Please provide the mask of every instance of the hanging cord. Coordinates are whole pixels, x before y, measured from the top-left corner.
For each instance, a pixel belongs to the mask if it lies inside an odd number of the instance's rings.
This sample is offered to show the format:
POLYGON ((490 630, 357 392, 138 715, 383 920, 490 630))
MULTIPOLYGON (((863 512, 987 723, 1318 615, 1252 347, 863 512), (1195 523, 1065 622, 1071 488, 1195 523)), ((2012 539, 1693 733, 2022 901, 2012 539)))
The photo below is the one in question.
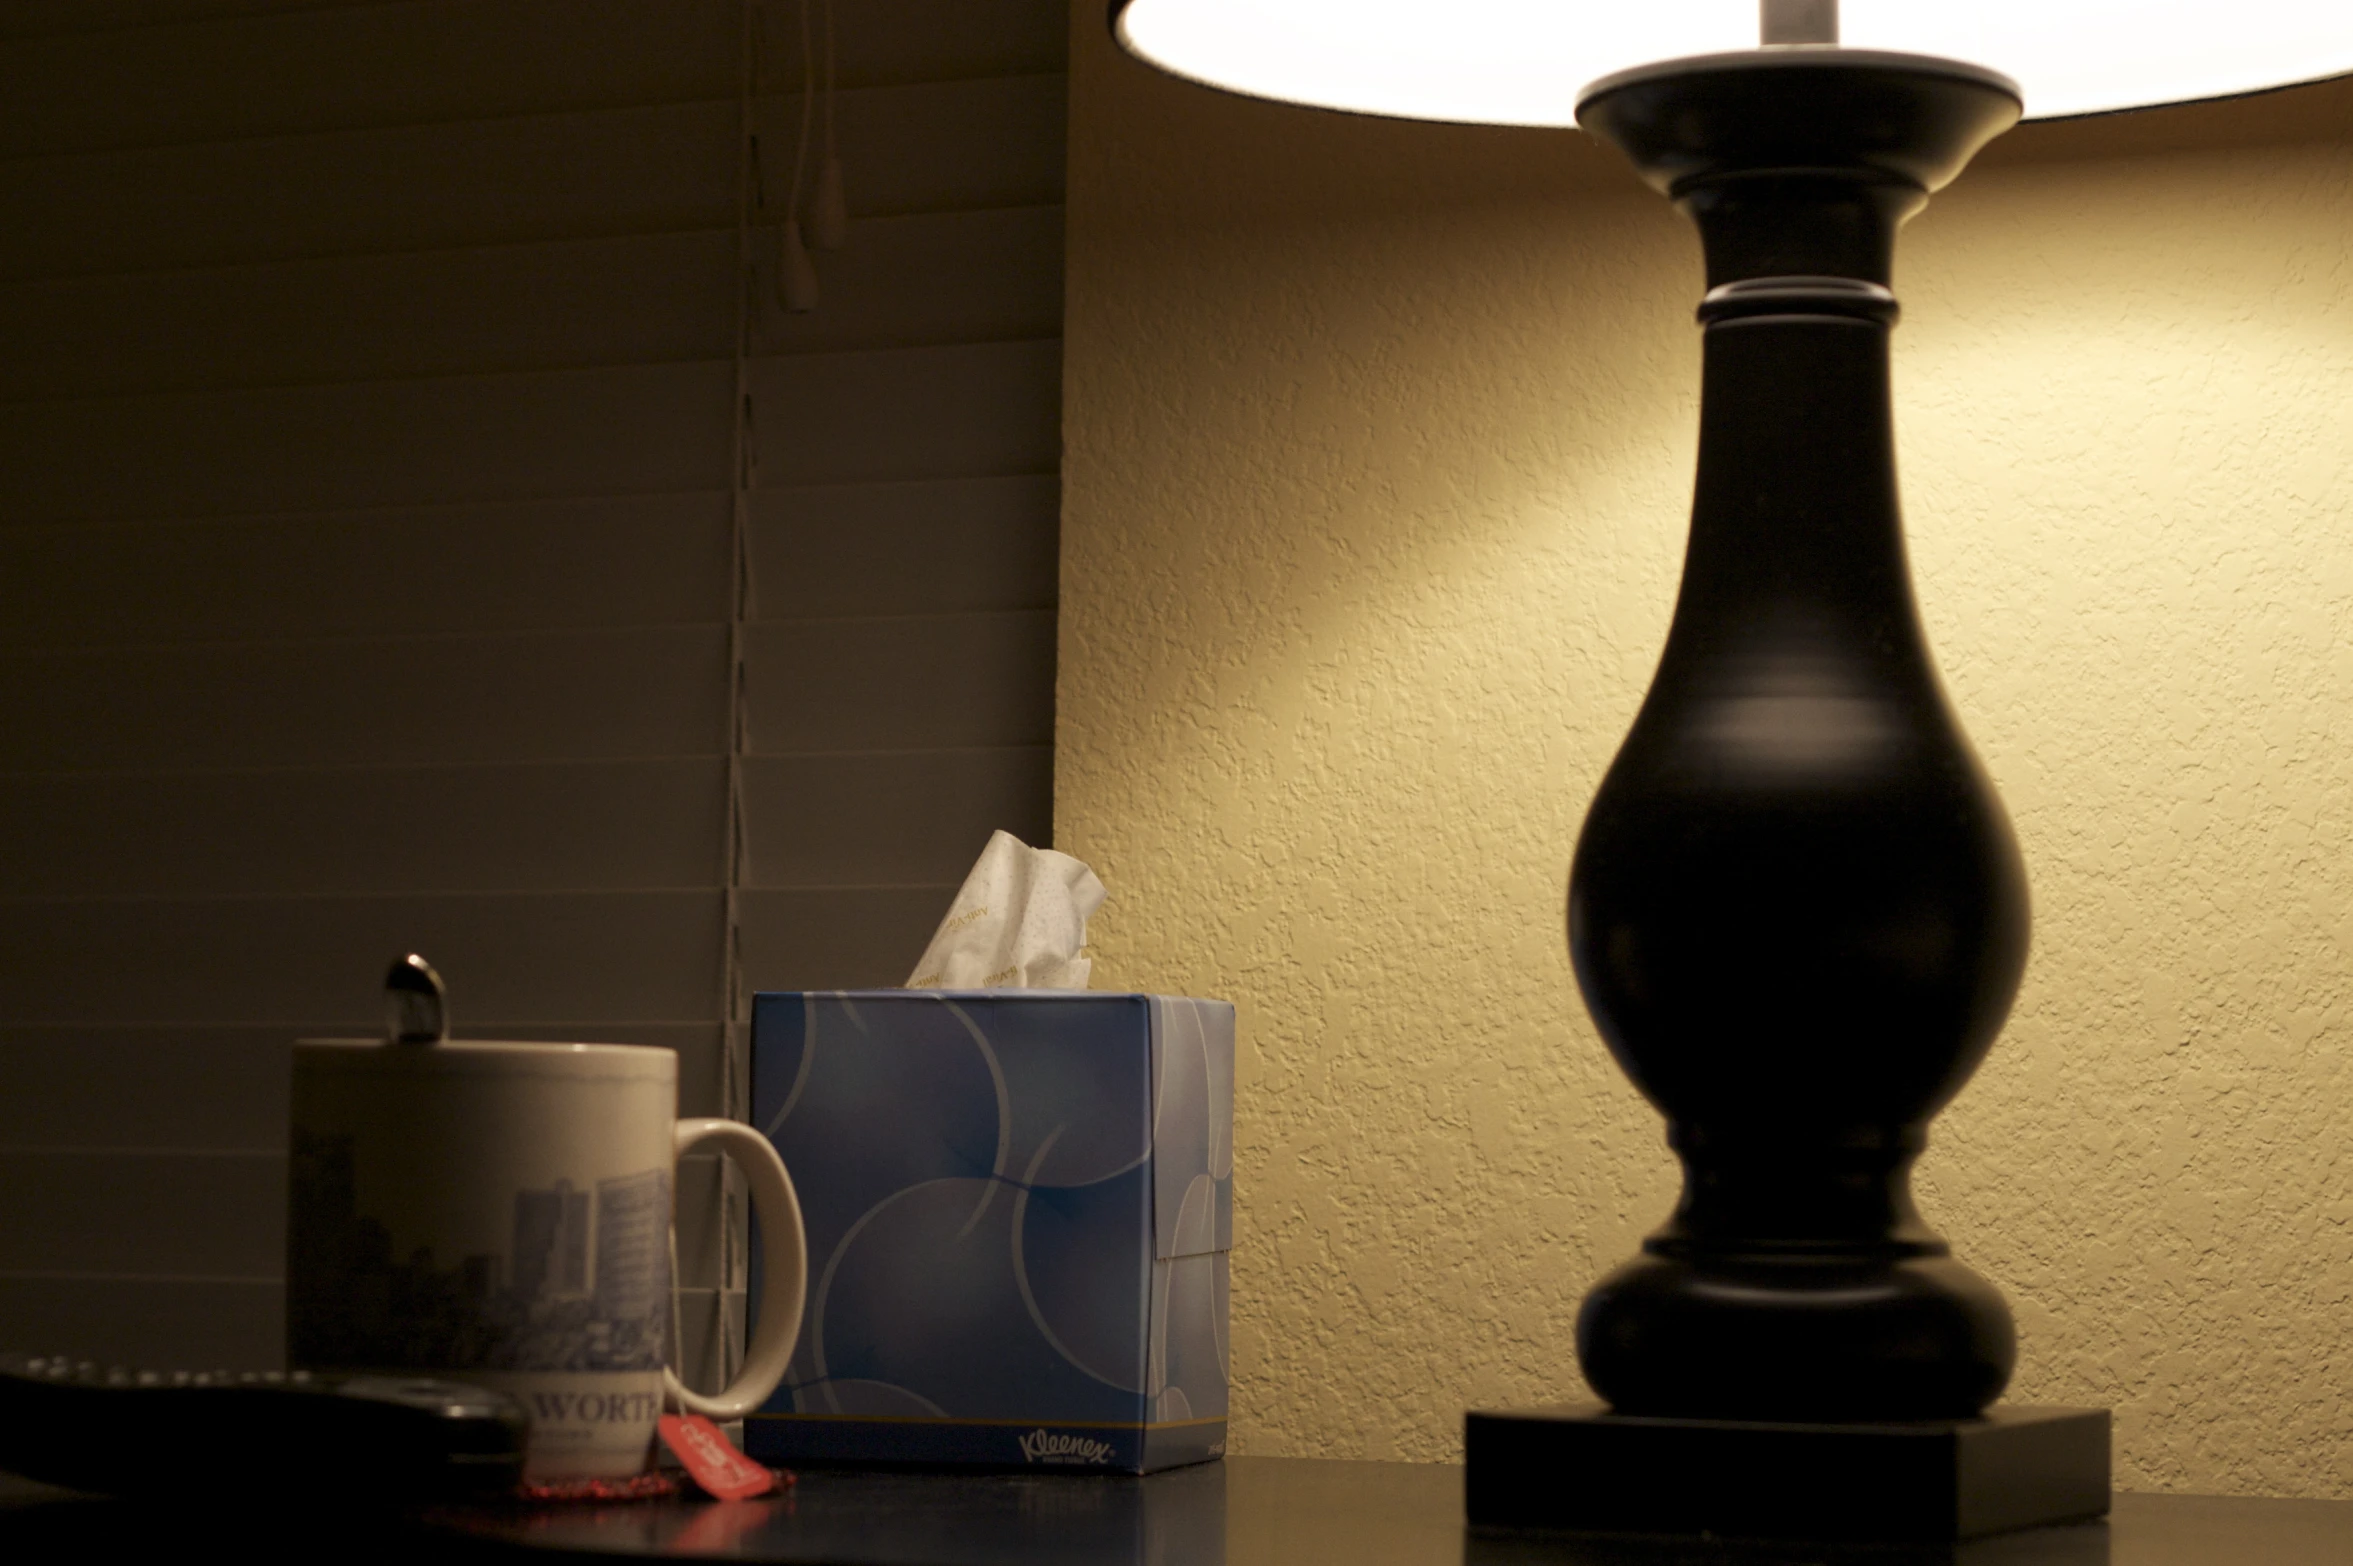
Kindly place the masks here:
POLYGON ((837 71, 835 0, 824 0, 823 152, 812 214, 812 237, 819 250, 837 251, 846 245, 848 225, 843 176, 836 135, 837 71))
MULTIPOLYGON (((740 906, 742 889, 749 877, 748 825, 744 805, 744 765, 750 742, 746 632, 754 607, 750 546, 750 506, 757 475, 756 433, 751 378, 756 279, 755 236, 763 200, 751 34, 747 26, 745 65, 742 74, 737 211, 737 270, 733 351, 733 421, 730 470, 729 653, 727 792, 725 859, 725 927, 723 1015, 727 1020, 723 1114, 740 1119, 746 1111, 744 1059, 739 1035, 742 1024, 740 906)), ((743 0, 748 16, 755 0, 743 0)))
POLYGON ((788 196, 780 227, 776 285, 779 301, 788 312, 803 313, 816 309, 819 295, 817 275, 801 233, 800 216, 803 209, 804 179, 810 156, 817 91, 817 65, 812 36, 810 0, 799 0, 802 82, 800 120, 788 196))
MULTIPOLYGON (((763 197, 756 126, 758 39, 755 0, 743 0, 742 56, 739 74, 739 132, 730 481, 726 796, 721 971, 721 1115, 733 1119, 746 1118, 745 979, 742 957, 742 894, 749 877, 750 855, 745 795, 745 761, 750 745, 747 630, 754 606, 750 548, 750 504, 757 473, 756 434, 750 372, 757 269, 755 239, 763 197)), ((741 1191, 731 1161, 720 1160, 716 1216, 720 1268, 709 1325, 716 1387, 731 1383, 739 1365, 741 1333, 729 1302, 744 1281, 739 1274, 737 1236, 747 1232, 741 1191)))
MULTIPOLYGON (((726 1118, 745 1118, 741 1029, 740 897, 747 847, 742 804, 742 762, 747 736, 744 629, 748 614, 748 509, 751 468, 749 362, 756 212, 762 201, 755 120, 760 31, 756 0, 739 0, 738 159, 731 422, 728 724, 720 1003, 721 1051, 720 1113, 726 1118)), ((684 1384, 702 1380, 706 1392, 731 1384, 736 1366, 738 1338, 726 1304, 735 1280, 735 1235, 740 1205, 730 1162, 722 1159, 713 1208, 707 1215, 719 1238, 720 1269, 706 1326, 704 1375, 690 1375, 684 1352, 682 1280, 675 1222, 669 1234, 670 1285, 669 1364, 684 1384)))

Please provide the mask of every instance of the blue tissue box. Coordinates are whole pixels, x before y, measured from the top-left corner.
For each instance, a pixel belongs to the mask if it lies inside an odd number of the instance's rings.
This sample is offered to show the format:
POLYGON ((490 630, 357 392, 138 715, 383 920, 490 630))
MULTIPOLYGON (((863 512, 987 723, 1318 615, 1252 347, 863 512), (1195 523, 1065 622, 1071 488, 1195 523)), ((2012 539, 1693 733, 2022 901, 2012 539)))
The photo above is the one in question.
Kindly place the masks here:
POLYGON ((748 1451, 770 1463, 866 1462, 1151 1471, 1222 1455, 1226 1433, 1234 1008, 1226 1002, 1093 991, 887 991, 762 994, 755 1001, 751 1066, 753 1122, 773 1140, 792 1174, 807 1228, 810 1277, 805 1323, 785 1384, 744 1426, 748 1451))

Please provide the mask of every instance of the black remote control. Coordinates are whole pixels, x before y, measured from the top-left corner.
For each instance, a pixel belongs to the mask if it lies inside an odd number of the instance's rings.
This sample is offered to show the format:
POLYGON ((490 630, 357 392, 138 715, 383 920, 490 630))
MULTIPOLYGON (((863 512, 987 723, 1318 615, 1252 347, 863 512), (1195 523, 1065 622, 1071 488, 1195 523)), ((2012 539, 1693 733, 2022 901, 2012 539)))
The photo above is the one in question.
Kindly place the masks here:
POLYGON ((0 1469, 66 1488, 111 1495, 182 1495, 223 1489, 310 1486, 320 1494, 395 1500, 462 1499, 511 1491, 521 1477, 527 1416, 513 1399, 475 1386, 410 1377, 134 1370, 57 1357, 0 1352, 0 1469))

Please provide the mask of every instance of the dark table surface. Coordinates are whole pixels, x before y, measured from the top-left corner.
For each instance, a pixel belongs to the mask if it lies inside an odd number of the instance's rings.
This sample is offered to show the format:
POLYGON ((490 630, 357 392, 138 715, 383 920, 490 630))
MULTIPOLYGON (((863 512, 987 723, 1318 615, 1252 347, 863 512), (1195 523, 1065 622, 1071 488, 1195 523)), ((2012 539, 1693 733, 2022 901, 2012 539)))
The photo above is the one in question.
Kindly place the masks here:
POLYGON ((2353 1502, 2123 1494, 2107 1522, 2003 1536, 1951 1549, 1895 1551, 1585 1539, 1500 1538, 1467 1534, 1462 1522, 1461 1469, 1452 1466, 1240 1457, 1140 1479, 1056 1474, 979 1476, 808 1470, 789 1493, 759 1501, 451 1509, 397 1523, 328 1504, 299 1511, 299 1523, 256 1524, 290 1515, 301 1499, 272 1496, 259 1466, 254 1493, 162 1506, 86 1500, 0 1477, 0 1559, 36 1560, 68 1548, 78 1555, 115 1543, 181 1554, 207 1543, 293 1544, 347 1559, 547 1559, 673 1555, 861 1566, 1416 1566, 1529 1566, 1544 1561, 1606 1566, 1736 1566, 1740 1563, 1954 1562, 1958 1566, 2353 1566, 2353 1502))

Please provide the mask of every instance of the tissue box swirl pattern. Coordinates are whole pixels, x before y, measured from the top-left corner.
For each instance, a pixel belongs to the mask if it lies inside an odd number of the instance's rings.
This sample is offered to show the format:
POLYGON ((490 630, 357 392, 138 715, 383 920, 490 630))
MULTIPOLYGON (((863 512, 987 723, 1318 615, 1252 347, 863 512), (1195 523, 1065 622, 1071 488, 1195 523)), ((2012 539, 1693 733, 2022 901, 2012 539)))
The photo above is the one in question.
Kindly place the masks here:
POLYGON ((775 1462, 838 1460, 1083 1467, 1141 1472, 1218 1455, 1226 1432, 1227 1253, 1230 1248, 1233 1008, 1224 1002, 1087 992, 879 991, 761 995, 753 1019, 753 1120, 776 1144, 795 1180, 807 1230, 811 1282, 805 1327, 783 1388, 745 1427, 750 1451, 775 1462))

